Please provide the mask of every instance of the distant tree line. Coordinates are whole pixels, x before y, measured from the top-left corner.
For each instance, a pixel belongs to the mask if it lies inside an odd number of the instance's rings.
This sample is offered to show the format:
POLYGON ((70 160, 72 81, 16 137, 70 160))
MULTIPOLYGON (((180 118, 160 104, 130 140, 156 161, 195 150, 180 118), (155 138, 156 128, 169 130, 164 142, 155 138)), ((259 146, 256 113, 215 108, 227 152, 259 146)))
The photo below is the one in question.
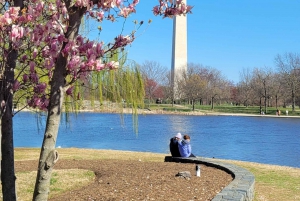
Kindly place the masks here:
MULTIPOLYGON (((243 69, 240 73, 240 81, 235 84, 223 75, 221 71, 211 67, 199 64, 189 63, 187 72, 182 72, 182 78, 176 84, 178 87, 176 97, 180 97, 177 103, 183 102, 192 104, 194 109, 195 104, 208 105, 213 109, 215 104, 227 104, 247 106, 260 106, 261 111, 267 112, 267 107, 284 107, 291 106, 293 111, 295 111, 295 107, 300 105, 300 55, 297 53, 287 53, 282 55, 277 55, 274 60, 275 62, 275 68, 265 67, 249 69, 243 69)), ((168 68, 161 66, 158 62, 152 61, 147 61, 139 65, 143 77, 145 89, 145 99, 150 103, 155 103, 158 99, 165 103, 172 103, 173 99, 173 89, 171 81, 171 72, 168 68)))

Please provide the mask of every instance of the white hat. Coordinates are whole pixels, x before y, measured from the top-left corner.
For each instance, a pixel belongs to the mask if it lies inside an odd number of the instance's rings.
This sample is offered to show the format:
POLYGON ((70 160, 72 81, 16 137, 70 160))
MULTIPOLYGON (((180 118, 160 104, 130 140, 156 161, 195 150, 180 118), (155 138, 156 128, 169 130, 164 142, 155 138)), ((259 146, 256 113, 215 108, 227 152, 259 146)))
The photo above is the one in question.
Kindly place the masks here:
POLYGON ((181 133, 178 133, 174 136, 180 139, 182 138, 182 137, 181 133))

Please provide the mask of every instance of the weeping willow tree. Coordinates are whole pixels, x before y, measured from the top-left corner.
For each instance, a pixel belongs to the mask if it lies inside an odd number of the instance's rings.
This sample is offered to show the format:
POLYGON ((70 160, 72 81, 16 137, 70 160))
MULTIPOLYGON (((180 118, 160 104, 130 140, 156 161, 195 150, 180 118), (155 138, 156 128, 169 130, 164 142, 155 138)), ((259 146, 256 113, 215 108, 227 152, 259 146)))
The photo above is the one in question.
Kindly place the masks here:
POLYGON ((133 113, 137 113, 137 108, 144 108, 144 96, 145 96, 143 79, 138 67, 135 62, 130 63, 126 63, 126 53, 123 51, 115 51, 106 58, 108 62, 114 61, 117 67, 115 70, 110 70, 94 71, 90 73, 89 79, 84 82, 80 81, 77 81, 74 87, 74 91, 72 96, 67 96, 65 99, 65 112, 73 111, 77 112, 78 111, 87 109, 95 111, 104 110, 108 108, 109 106, 122 113, 124 108, 131 108, 133 113))

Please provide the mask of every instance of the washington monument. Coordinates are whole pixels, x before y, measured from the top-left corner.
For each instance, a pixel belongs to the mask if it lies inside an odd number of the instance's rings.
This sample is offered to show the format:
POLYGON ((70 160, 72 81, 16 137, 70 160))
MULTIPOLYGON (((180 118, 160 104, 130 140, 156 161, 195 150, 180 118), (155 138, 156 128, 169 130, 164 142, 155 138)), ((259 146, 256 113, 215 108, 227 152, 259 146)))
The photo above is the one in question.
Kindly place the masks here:
MULTIPOLYGON (((171 72, 171 83, 173 86, 173 96, 174 100, 180 98, 177 93, 178 90, 177 81, 181 79, 183 72, 187 72, 187 17, 182 15, 183 16, 177 16, 173 18, 173 30, 172 51, 171 72)), ((184 1, 182 2, 186 4, 186 0, 182 0, 184 1)))

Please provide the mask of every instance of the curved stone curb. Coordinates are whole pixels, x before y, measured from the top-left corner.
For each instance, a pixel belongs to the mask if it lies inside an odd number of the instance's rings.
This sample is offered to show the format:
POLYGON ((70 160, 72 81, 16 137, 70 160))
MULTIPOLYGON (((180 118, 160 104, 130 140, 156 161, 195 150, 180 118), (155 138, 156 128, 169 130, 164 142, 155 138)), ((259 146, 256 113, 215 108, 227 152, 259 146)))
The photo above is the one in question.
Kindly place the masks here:
POLYGON ((245 169, 235 165, 216 161, 212 159, 204 158, 200 157, 190 158, 186 158, 166 156, 165 158, 165 162, 175 162, 188 163, 203 164, 207 166, 214 167, 222 170, 232 175, 234 180, 227 186, 218 194, 211 201, 252 201, 254 198, 254 194, 255 178, 252 173, 245 169))

